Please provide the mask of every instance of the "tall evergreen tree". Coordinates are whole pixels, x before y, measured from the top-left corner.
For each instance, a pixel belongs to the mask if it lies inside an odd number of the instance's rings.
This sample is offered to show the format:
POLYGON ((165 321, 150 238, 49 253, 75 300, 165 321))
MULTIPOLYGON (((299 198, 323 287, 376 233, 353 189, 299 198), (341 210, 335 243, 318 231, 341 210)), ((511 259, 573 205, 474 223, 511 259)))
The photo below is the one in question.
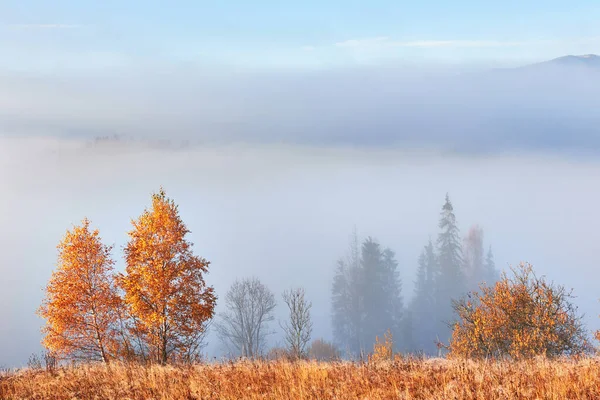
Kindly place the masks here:
POLYGON ((437 260, 433 243, 431 238, 428 243, 423 249, 419 258, 414 295, 409 307, 410 317, 410 322, 412 326, 412 337, 411 344, 412 350, 421 351, 427 354, 435 354, 435 344, 438 313, 436 307, 436 290, 435 283, 438 272, 437 260))
POLYGON ((395 258, 394 252, 387 248, 382 250, 379 243, 369 237, 363 242, 361 260, 364 276, 364 289, 362 293, 365 317, 362 342, 369 347, 363 350, 370 351, 377 335, 381 338, 388 329, 399 339, 402 313, 401 283, 399 279, 397 268, 398 264, 395 258))
MULTIPOLYGON (((365 318, 362 333, 362 342, 368 346, 371 342, 375 340, 375 336, 382 335, 389 326, 385 328, 381 325, 385 324, 386 318, 383 308, 385 300, 385 294, 382 289, 383 281, 383 276, 381 268, 382 264, 382 252, 379 244, 370 237, 363 242, 361 249, 361 266, 363 271, 364 281, 364 288, 361 294, 365 318)), ((361 350, 370 351, 369 347, 361 350)))
POLYGON ((381 336, 389 329, 395 334, 397 338, 401 338, 401 320, 403 312, 403 303, 401 293, 401 282, 398 275, 397 264, 394 252, 389 249, 382 249, 379 243, 371 238, 366 239, 362 245, 359 257, 356 235, 354 236, 347 259, 338 261, 332 288, 332 319, 335 341, 351 355, 359 355, 364 352, 370 352, 376 336, 381 336))
POLYGON ((463 263, 459 229, 457 225, 453 207, 448 194, 446 194, 445 202, 442 208, 439 225, 441 231, 437 238, 438 251, 439 273, 436 280, 436 304, 438 312, 438 327, 437 332, 439 340, 446 342, 450 336, 450 328, 448 324, 452 322, 453 317, 452 300, 460 298, 466 291, 465 277, 461 267, 463 263))
POLYGON ((433 305, 435 302, 435 281, 439 271, 438 262, 433 243, 431 239, 429 239, 428 244, 423 249, 419 258, 419 265, 418 269, 417 280, 415 283, 415 298, 420 298, 433 305))
POLYGON ((338 260, 333 280, 332 291, 332 321, 334 338, 337 345, 348 353, 357 353, 363 348, 361 330, 363 323, 363 314, 361 300, 362 285, 363 281, 358 241, 356 231, 354 231, 350 241, 349 251, 347 256, 338 260))
POLYGON ((403 321, 405 317, 404 302, 402 291, 402 281, 398 269, 398 263, 396 259, 395 254, 391 249, 387 248, 383 252, 383 282, 382 287, 385 294, 386 292, 384 310, 385 314, 390 316, 390 324, 389 328, 394 336, 397 349, 401 349, 400 344, 404 342, 407 338, 403 329, 403 321))

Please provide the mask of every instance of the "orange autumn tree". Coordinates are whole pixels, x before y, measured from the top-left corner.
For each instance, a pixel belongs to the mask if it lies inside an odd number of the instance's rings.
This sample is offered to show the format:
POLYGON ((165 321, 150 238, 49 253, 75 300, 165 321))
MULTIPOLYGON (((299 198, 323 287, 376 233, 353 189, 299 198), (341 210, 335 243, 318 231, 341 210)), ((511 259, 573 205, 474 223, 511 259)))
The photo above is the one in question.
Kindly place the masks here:
POLYGON ((67 231, 64 237, 57 247, 59 253, 57 265, 45 290, 45 298, 37 313, 46 320, 46 324, 42 329, 44 336, 42 343, 47 350, 57 357, 78 360, 108 362, 119 355, 119 317, 120 301, 113 278, 112 272, 114 262, 111 257, 112 246, 103 245, 98 230, 90 230, 90 220, 84 219, 81 226, 75 226, 71 231, 67 231))
POLYGON ((216 299, 213 288, 205 285, 204 276, 208 271, 209 262, 192 254, 192 243, 186 240, 186 236, 189 232, 179 216, 178 207, 167 197, 162 187, 159 192, 152 195, 152 205, 150 209, 146 209, 138 219, 132 221, 133 228, 129 233, 130 239, 125 249, 126 273, 118 278, 124 293, 124 299, 132 316, 132 332, 134 337, 140 338, 140 351, 142 358, 163 364, 172 361, 193 361, 197 354, 208 323, 213 318, 216 299))
POLYGON ((481 293, 475 292, 469 294, 467 298, 453 304, 459 320, 455 323, 450 345, 451 356, 457 357, 482 358, 486 357, 501 358, 507 357, 515 359, 542 356, 549 357, 587 353, 590 349, 581 316, 577 315, 577 308, 569 301, 574 297, 561 286, 556 286, 535 275, 531 264, 522 263, 516 268, 512 269, 513 276, 509 278, 505 273, 493 287, 481 286, 481 293))

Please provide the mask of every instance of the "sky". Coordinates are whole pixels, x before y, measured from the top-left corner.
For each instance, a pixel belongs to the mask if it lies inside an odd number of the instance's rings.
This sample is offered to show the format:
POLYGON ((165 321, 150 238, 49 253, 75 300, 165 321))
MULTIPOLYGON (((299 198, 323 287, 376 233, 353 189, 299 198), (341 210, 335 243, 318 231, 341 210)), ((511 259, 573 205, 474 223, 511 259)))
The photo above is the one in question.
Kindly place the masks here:
MULTIPOLYGON (((397 253, 405 298, 410 298, 419 251, 437 232, 437 220, 446 192, 450 194, 463 235, 476 222, 484 228, 484 246, 492 245, 500 269, 529 260, 540 274, 573 289, 590 329, 600 329, 596 231, 600 223, 598 179, 600 175, 600 71, 569 66, 498 70, 494 67, 516 67, 569 54, 600 53, 600 5, 592 1, 427 2, 279 1, 192 2, 84 1, 0 1, 0 238, 0 305, 0 349, 0 366, 23 366, 30 354, 40 351, 40 319, 34 314, 56 261, 56 245, 66 230, 86 216, 114 249, 119 269, 131 218, 137 218, 161 184, 179 205, 198 254, 213 262, 207 280, 222 298, 235 278, 257 276, 278 296, 290 286, 304 286, 314 304, 315 336, 331 339, 330 286, 336 260, 345 253, 354 226, 361 237, 372 236, 397 253)), ((219 355, 219 342, 211 337, 209 355, 219 355)), ((280 302, 276 317, 284 316, 280 302)))
POLYGON ((163 1, 55 1, 7 0, 0 3, 0 50, 3 55, 0 67, 21 71, 53 72, 170 64, 199 65, 210 68, 322 68, 359 65, 387 64, 420 65, 434 62, 452 65, 468 64, 502 66, 514 66, 570 54, 598 53, 600 45, 600 5, 592 0, 574 2, 533 0, 527 1, 482 2, 469 0, 447 1, 393 1, 389 0, 357 1, 342 0, 293 2, 287 1, 172 1, 167 7, 163 1))

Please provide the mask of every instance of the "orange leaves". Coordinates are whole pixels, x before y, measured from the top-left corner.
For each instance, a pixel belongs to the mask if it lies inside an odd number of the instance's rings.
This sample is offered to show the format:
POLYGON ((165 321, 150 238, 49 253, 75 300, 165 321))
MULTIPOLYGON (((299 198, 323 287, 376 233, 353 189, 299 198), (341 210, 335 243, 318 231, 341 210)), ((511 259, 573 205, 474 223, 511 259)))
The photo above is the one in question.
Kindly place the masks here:
POLYGON ((552 356, 586 352, 588 348, 580 318, 576 313, 576 309, 569 301, 572 296, 561 287, 549 284, 542 278, 536 277, 530 264, 521 264, 518 268, 513 270, 514 276, 509 279, 505 274, 493 287, 481 286, 481 293, 471 293, 474 302, 461 301, 454 304, 459 321, 455 324, 450 346, 451 355, 463 357, 502 357, 521 358, 539 355, 552 356))
POLYGON ((152 196, 152 207, 132 222, 133 228, 129 234, 130 240, 125 250, 126 274, 113 275, 112 247, 102 244, 97 230, 91 231, 87 219, 67 233, 58 246, 58 264, 46 288, 46 297, 38 312, 45 320, 43 345, 55 355, 73 359, 109 361, 113 358, 151 360, 165 363, 170 360, 189 361, 196 357, 204 337, 207 323, 212 317, 216 299, 212 287, 206 286, 202 275, 208 271, 209 262, 191 253, 192 244, 184 239, 188 231, 178 215, 177 207, 162 190, 152 196), (124 292, 122 298, 119 288, 124 292))
POLYGON ((373 354, 369 356, 370 361, 376 362, 380 361, 389 360, 393 360, 393 338, 391 333, 389 329, 384 333, 384 338, 382 341, 377 335, 376 339, 376 343, 374 345, 374 349, 373 354))
POLYGON ((98 230, 90 231, 88 219, 84 219, 81 226, 75 226, 72 231, 67 231, 64 237, 57 247, 59 252, 57 268, 53 273, 46 289, 46 296, 37 314, 46 319, 47 323, 43 330, 44 336, 43 343, 45 347, 56 355, 67 358, 101 360, 107 362, 118 352, 116 325, 118 320, 118 312, 121 303, 111 275, 114 262, 111 257, 111 247, 102 244, 98 230))
POLYGON ((196 338, 206 329, 205 325, 213 316, 216 299, 213 289, 205 284, 203 276, 208 270, 209 261, 193 255, 191 250, 192 244, 185 239, 188 231, 179 216, 177 206, 168 198, 163 190, 152 196, 152 207, 131 223, 133 228, 129 233, 130 239, 125 249, 126 273, 118 279, 125 293, 125 301, 137 318, 134 330, 141 335, 151 358, 163 364, 174 357, 184 357, 198 345, 196 338))

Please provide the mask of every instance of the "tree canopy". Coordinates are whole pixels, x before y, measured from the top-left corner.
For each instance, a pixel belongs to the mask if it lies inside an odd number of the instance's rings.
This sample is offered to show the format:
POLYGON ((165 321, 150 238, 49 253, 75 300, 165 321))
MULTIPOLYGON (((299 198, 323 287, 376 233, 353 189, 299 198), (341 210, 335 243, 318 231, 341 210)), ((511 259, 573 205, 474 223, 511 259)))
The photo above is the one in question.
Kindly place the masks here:
POLYGON ((213 317, 216 298, 213 288, 205 284, 204 276, 208 271, 209 262, 193 254, 192 245, 185 237, 189 232, 179 215, 177 206, 162 190, 152 195, 152 207, 144 211, 138 219, 132 221, 133 228, 129 233, 130 239, 125 249, 126 273, 118 278, 124 293, 124 300, 135 317, 132 328, 136 336, 143 338, 143 345, 140 351, 147 352, 149 358, 164 364, 171 359, 186 359, 192 356, 199 345, 198 340, 206 328, 206 323, 213 317))
POLYGON ((44 335, 43 344, 49 351, 58 357, 77 360, 95 360, 107 362, 118 356, 120 351, 119 332, 120 311, 122 303, 117 291, 112 274, 114 262, 111 256, 112 247, 103 244, 97 230, 91 230, 89 219, 84 219, 81 224, 68 231, 58 245, 58 257, 57 268, 53 273, 45 289, 45 297, 38 311, 39 315, 46 320, 46 325, 41 329, 44 335))

